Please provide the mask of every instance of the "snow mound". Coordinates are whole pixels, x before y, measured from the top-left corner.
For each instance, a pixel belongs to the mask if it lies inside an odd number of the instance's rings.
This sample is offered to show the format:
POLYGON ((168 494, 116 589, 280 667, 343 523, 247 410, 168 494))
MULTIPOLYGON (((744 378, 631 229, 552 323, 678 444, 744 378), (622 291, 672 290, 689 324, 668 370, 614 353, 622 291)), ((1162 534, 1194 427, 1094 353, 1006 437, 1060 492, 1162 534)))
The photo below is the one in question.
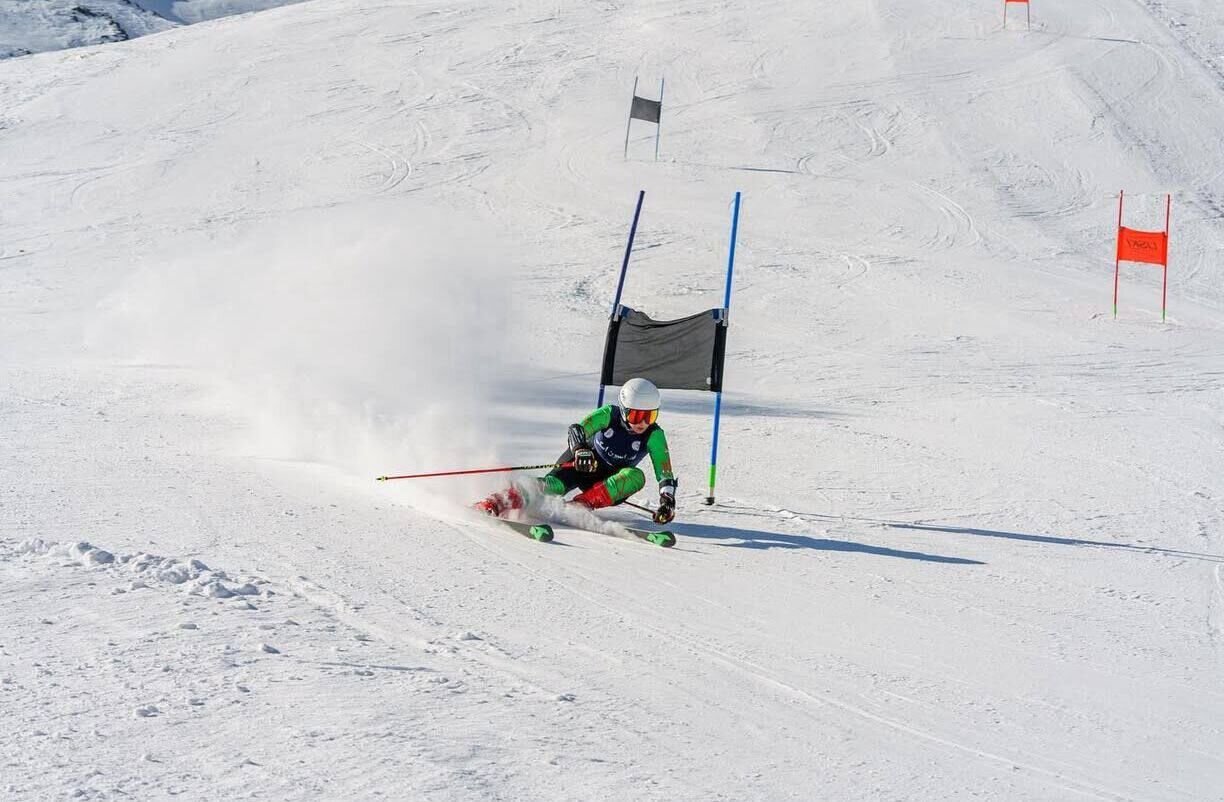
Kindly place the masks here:
POLYGON ((18 555, 28 555, 91 568, 105 568, 118 575, 129 574, 133 576, 132 589, 161 585, 177 586, 188 594, 220 599, 266 595, 266 590, 260 588, 267 582, 257 578, 234 578, 222 570, 213 569, 198 559, 183 560, 146 553, 124 554, 117 555, 86 542, 63 543, 33 538, 21 542, 16 549, 18 555))

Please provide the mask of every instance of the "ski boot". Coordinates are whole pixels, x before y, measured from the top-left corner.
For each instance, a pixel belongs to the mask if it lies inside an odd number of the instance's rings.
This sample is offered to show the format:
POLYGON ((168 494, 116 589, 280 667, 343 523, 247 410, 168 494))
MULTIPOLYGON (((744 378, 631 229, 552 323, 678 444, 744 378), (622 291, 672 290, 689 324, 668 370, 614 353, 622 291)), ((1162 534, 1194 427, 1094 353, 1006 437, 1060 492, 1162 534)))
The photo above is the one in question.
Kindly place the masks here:
POLYGON ((523 496, 517 488, 511 486, 504 491, 492 494, 488 497, 474 505, 476 510, 493 517, 503 517, 511 511, 523 508, 525 504, 523 496))

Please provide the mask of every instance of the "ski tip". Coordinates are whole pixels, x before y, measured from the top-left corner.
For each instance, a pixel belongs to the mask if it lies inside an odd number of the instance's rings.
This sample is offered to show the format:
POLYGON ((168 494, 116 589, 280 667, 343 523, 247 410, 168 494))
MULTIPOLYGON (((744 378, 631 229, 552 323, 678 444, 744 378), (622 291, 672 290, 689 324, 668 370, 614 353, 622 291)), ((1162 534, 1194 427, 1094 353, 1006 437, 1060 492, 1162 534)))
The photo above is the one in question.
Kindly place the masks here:
POLYGON ((635 534, 640 538, 661 547, 668 548, 674 546, 676 539, 674 534, 668 531, 636 531, 635 534))
POLYGON ((551 542, 555 536, 551 526, 545 525, 535 525, 530 528, 529 533, 532 538, 540 542, 551 542))

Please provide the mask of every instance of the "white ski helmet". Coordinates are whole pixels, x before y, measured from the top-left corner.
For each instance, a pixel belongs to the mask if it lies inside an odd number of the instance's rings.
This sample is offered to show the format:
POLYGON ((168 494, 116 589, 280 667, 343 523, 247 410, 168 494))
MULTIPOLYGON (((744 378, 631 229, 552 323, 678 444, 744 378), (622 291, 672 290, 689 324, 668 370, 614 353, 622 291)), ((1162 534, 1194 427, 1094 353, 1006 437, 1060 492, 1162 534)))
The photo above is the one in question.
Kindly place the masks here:
POLYGON ((661 396, 657 387, 647 379, 639 378, 632 378, 623 385, 619 394, 619 405, 622 410, 658 410, 661 403, 661 396))

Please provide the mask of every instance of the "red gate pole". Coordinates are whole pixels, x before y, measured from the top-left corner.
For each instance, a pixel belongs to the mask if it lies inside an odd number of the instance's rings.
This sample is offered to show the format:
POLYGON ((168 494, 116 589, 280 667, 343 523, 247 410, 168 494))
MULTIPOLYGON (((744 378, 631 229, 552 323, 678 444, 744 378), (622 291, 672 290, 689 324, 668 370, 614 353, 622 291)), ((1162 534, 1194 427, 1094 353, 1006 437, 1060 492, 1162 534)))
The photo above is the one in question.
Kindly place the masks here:
POLYGON ((1120 190, 1119 197, 1118 229, 1117 236, 1118 243, 1115 261, 1115 275, 1113 305, 1113 316, 1116 321, 1117 316, 1118 302, 1118 291, 1120 264, 1122 214, 1124 190, 1120 190))
POLYGON ((1006 31, 1007 24, 1008 6, 1012 3, 1023 3, 1026 8, 1026 26, 1031 32, 1031 4, 1030 0, 1004 0, 1003 27, 1006 31))
POLYGON ((1167 287, 1168 253, 1167 249, 1169 236, 1171 208, 1171 192, 1166 199, 1166 212, 1165 243, 1166 249, 1164 257, 1162 291, 1162 322, 1165 322, 1166 318, 1167 287))

